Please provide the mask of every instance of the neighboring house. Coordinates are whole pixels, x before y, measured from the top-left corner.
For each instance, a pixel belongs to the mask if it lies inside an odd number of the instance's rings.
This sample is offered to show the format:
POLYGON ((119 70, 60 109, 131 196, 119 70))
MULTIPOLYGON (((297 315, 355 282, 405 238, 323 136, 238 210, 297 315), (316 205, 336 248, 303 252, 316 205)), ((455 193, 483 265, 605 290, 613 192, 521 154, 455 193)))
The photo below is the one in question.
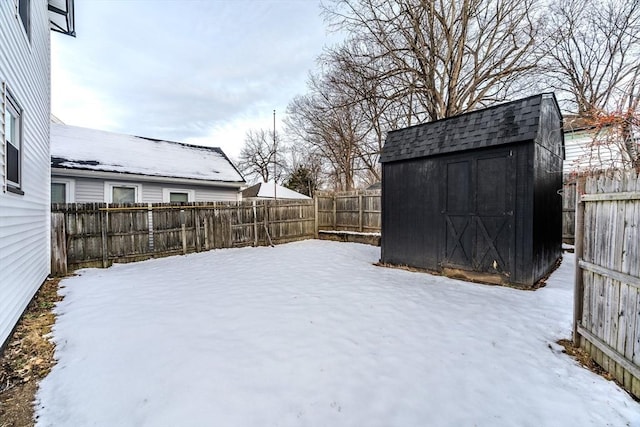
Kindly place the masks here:
POLYGON ((143 203, 233 201, 240 200, 239 192, 245 182, 242 176, 220 148, 198 146, 65 125, 51 122, 51 184, 52 202, 65 203, 103 202, 110 203, 143 203))
POLYGON ((259 183, 247 188, 242 191, 242 200, 269 200, 278 199, 301 200, 311 200, 311 198, 305 195, 281 186, 276 184, 272 181, 265 183, 259 183))
POLYGON ((615 131, 608 127, 597 128, 592 121, 575 116, 564 116, 564 133, 566 157, 563 168, 564 176, 571 180, 573 174, 577 174, 615 168, 621 168, 625 163, 621 160, 625 157, 623 153, 622 142, 617 140, 615 131))
POLYGON ((0 184, 2 188, 0 192, 0 348, 4 344, 25 308, 50 271, 50 202, 49 185, 50 177, 49 164, 50 68, 50 29, 69 35, 74 35, 73 0, 0 0, 0 184))

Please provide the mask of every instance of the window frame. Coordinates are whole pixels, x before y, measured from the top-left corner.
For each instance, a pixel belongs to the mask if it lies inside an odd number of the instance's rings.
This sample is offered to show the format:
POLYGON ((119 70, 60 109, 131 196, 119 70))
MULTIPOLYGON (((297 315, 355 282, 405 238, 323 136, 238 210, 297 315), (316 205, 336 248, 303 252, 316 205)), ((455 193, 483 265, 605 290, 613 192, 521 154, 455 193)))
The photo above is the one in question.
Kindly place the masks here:
POLYGON ((126 182, 109 181, 105 181, 104 186, 105 189, 104 194, 104 199, 106 203, 113 203, 113 188, 119 188, 117 187, 126 188, 133 188, 135 192, 134 193, 134 203, 141 203, 142 185, 138 183, 126 182))
POLYGON ((15 0, 16 16, 19 21, 24 31, 29 42, 31 41, 31 29, 32 25, 31 0, 15 0), (23 17, 22 10, 27 10, 23 17), (26 9, 21 9, 23 5, 26 9))
MULTIPOLYGON (((71 179, 51 178, 51 184, 65 184, 65 203, 75 203, 75 180, 71 179)), ((55 203, 52 200, 51 203, 55 203)))
POLYGON ((170 197, 171 193, 187 193, 187 202, 195 202, 195 190, 182 188, 163 188, 163 203, 170 203, 170 197))
POLYGON ((25 195, 22 189, 23 185, 23 157, 24 135, 24 111, 5 83, 3 94, 4 101, 3 118, 3 127, 4 163, 4 187, 6 191, 20 195, 25 195), (17 150, 16 164, 18 178, 17 182, 10 180, 9 175, 9 165, 10 161, 9 154, 9 145, 17 150), (15 129, 17 130, 17 148, 15 144, 16 141, 9 141, 7 134, 7 121, 10 114, 15 119, 15 129))

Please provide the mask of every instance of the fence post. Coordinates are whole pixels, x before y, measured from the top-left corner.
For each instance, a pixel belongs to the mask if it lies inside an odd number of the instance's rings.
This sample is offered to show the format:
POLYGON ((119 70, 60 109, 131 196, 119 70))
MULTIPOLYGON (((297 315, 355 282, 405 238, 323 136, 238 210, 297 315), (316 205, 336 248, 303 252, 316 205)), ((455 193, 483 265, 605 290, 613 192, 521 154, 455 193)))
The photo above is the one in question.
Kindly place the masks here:
POLYGON ((319 238, 319 229, 318 208, 318 197, 316 194, 314 197, 314 238, 317 239, 319 238))
POLYGON ((258 246, 258 233, 257 218, 257 214, 256 201, 254 200, 252 201, 253 221, 253 226, 254 242, 253 246, 256 247, 258 246))
POLYGON ((337 230, 337 207, 336 194, 334 193, 332 197, 332 201, 333 219, 333 230, 337 230))
POLYGON ((193 208, 192 210, 193 214, 193 218, 195 227, 195 236, 196 252, 200 252, 201 250, 200 224, 199 219, 200 221, 199 209, 197 208, 193 208))
POLYGON ((183 254, 185 254, 186 256, 187 250, 186 227, 186 221, 184 208, 180 210, 181 233, 183 250, 183 254))
POLYGON ((211 249, 211 247, 209 239, 209 222, 210 224, 209 218, 205 212, 205 216, 203 221, 204 231, 204 238, 205 250, 207 250, 211 249))
POLYGON ((148 237, 149 251, 153 253, 154 251, 154 238, 153 217, 153 212, 152 203, 148 203, 148 214, 147 212, 148 220, 148 237))
POLYGON ((574 239, 575 245, 575 261, 574 306, 573 331, 573 342, 576 347, 580 346, 580 336, 578 332, 578 327, 581 321, 583 309, 584 289, 583 276, 582 269, 579 264, 583 257, 584 243, 584 217, 585 203, 581 197, 585 191, 585 177, 577 177, 576 188, 576 195, 575 202, 576 210, 574 239))
POLYGON ((66 221, 64 212, 52 212, 51 223, 51 274, 55 276, 63 276, 67 274, 67 259, 66 236, 66 221))
MULTIPOLYGON (((102 250, 102 264, 103 268, 108 268, 108 235, 107 231, 108 225, 108 211, 104 210, 100 212, 102 217, 101 226, 102 250)), ((108 204, 107 207, 108 209, 108 204)))
POLYGON ((363 230, 363 198, 362 194, 359 194, 358 197, 359 197, 358 201, 359 211, 359 231, 362 232, 363 230))
POLYGON ((236 202, 235 208, 229 216, 228 237, 229 247, 233 247, 233 245, 238 242, 234 239, 233 226, 240 223, 240 212, 238 202, 236 202), (233 212, 235 212, 235 217, 233 213, 233 212))

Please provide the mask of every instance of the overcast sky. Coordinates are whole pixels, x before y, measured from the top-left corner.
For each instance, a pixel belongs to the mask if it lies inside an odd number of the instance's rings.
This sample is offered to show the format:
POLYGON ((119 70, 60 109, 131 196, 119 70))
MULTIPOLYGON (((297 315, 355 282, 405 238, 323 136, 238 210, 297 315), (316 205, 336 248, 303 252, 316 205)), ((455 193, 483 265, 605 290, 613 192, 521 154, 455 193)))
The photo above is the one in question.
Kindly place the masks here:
POLYGON ((275 108, 279 130, 288 102, 297 94, 304 93, 306 79, 323 47, 338 42, 339 36, 328 32, 320 14, 319 3, 314 0, 75 0, 77 38, 52 34, 52 113, 67 124, 136 135, 220 147, 233 158, 239 155, 247 129, 261 128, 272 129, 275 108))

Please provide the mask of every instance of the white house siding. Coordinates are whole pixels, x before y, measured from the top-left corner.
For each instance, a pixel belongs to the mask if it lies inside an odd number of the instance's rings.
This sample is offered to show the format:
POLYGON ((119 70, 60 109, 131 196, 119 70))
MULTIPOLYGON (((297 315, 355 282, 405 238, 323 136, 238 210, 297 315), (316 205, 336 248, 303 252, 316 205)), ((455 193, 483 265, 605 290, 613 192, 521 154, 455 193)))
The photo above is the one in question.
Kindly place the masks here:
POLYGON ((143 183, 142 188, 142 202, 147 203, 162 203, 163 201, 162 199, 163 195, 162 186, 154 183, 154 184, 143 183))
POLYGON ((68 177, 54 173, 52 179, 73 179, 75 184, 75 189, 74 202, 79 203, 105 202, 105 181, 112 182, 132 183, 141 185, 141 193, 140 202, 145 203, 163 203, 163 189, 167 188, 178 190, 192 190, 194 193, 194 201, 199 202, 222 201, 237 201, 239 192, 237 188, 218 187, 213 186, 211 187, 198 185, 166 182, 168 183, 163 183, 144 181, 135 178, 118 180, 112 179, 73 177, 68 177))
POLYGON ((155 183, 150 183, 142 182, 142 202, 149 203, 159 203, 163 202, 163 189, 169 189, 178 191, 185 190, 194 192, 194 202, 229 201, 237 201, 239 191, 235 188, 215 187, 210 187, 197 185, 165 183, 167 184, 155 183))
POLYGON ((77 203, 100 202, 104 202, 104 180, 96 179, 72 178, 70 179, 75 179, 75 194, 74 201, 77 203))
POLYGON ((234 202, 239 200, 239 192, 235 189, 230 189, 221 187, 213 188, 196 187, 195 198, 195 202, 202 202, 215 200, 216 201, 229 201, 234 202))
POLYGON ((593 139, 592 134, 588 131, 578 131, 574 132, 565 132, 565 159, 563 163, 563 173, 566 175, 576 172, 589 167, 591 159, 589 146, 593 139))
POLYGON ((31 1, 31 36, 29 40, 16 13, 15 0, 0 0, 0 99, 6 98, 2 88, 6 86, 22 109, 23 134, 21 152, 22 163, 21 186, 24 196, 7 192, 5 179, 4 108, 0 109, 0 151, 2 158, 0 172, 0 181, 2 188, 0 192, 0 346, 4 343, 25 308, 49 272, 50 265, 49 250, 50 245, 49 230, 50 217, 49 196, 50 181, 49 128, 50 104, 50 40, 47 2, 42 0, 31 1))
POLYGON ((594 144, 595 130, 586 129, 577 131, 565 132, 565 159, 563 165, 563 172, 565 176, 569 174, 590 171, 617 168, 623 167, 623 152, 620 147, 612 141, 605 143, 612 137, 607 137, 606 130, 600 130, 601 134, 597 137, 604 143, 599 144, 594 144))

